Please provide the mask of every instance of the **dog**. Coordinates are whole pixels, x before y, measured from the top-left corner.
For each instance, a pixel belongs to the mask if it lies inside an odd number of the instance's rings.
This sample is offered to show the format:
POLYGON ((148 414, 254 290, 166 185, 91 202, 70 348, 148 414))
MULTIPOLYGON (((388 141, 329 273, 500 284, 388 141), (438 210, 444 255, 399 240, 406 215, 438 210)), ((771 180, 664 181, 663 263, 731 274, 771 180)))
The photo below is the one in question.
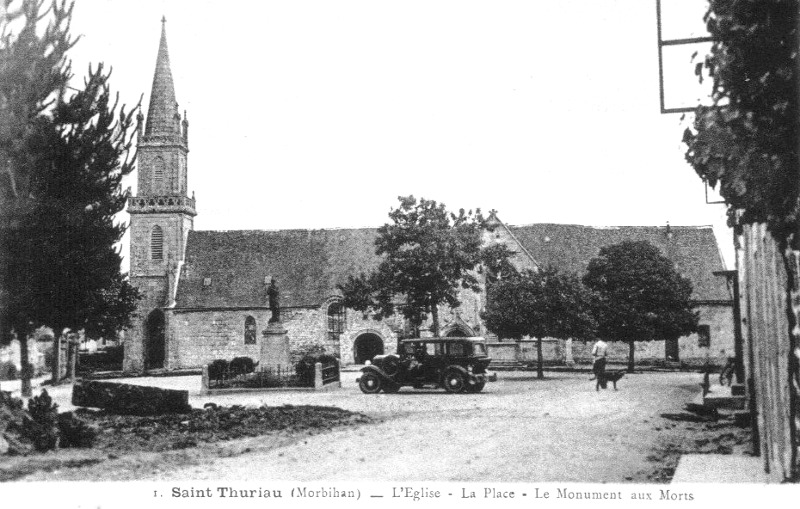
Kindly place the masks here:
POLYGON ((595 376, 589 379, 592 380, 597 380, 596 389, 598 392, 600 388, 607 389, 607 382, 612 382, 615 392, 617 389, 617 383, 625 374, 625 370, 614 370, 610 371, 606 371, 602 381, 595 376))

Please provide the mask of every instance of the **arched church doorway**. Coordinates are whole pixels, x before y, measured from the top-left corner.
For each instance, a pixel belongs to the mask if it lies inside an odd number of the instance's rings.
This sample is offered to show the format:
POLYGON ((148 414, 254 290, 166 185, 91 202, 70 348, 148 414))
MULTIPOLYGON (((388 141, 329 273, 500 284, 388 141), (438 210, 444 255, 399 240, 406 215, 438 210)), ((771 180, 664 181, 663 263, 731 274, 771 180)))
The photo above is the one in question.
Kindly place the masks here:
POLYGON ((366 360, 370 360, 376 355, 380 355, 384 353, 384 345, 381 337, 373 333, 362 333, 354 340, 354 360, 355 364, 364 364, 366 360))
POLYGON ((447 332, 446 337, 469 337, 471 336, 468 332, 458 327, 456 327, 447 332))
POLYGON ((145 325, 145 339, 144 343, 145 363, 145 369, 155 369, 164 367, 165 355, 165 317, 163 311, 156 309, 149 314, 145 325))

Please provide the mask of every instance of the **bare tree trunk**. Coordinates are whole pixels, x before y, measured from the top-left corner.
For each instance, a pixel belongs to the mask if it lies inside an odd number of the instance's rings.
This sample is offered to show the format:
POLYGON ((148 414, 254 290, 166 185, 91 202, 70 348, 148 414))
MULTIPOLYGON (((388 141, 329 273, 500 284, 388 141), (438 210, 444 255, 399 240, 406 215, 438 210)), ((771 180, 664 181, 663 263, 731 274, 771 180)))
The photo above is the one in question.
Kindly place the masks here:
POLYGON ((60 381, 61 347, 61 331, 59 330, 54 331, 53 345, 52 364, 51 368, 52 378, 51 380, 53 385, 57 385, 60 381))
POLYGON ((438 304, 434 304, 431 306, 432 326, 433 337, 440 337, 439 327, 438 310, 438 304))
POLYGON ((543 361, 542 342, 542 338, 537 338, 537 378, 542 379, 544 378, 543 373, 543 361))
POLYGON ((29 360, 28 336, 26 330, 17 330, 17 337, 20 343, 21 385, 21 396, 28 398, 32 396, 32 392, 31 377, 33 369, 29 360))
POLYGON ((628 364, 627 369, 628 373, 633 373, 634 369, 634 360, 635 342, 636 341, 632 340, 630 341, 629 342, 629 349, 628 364))

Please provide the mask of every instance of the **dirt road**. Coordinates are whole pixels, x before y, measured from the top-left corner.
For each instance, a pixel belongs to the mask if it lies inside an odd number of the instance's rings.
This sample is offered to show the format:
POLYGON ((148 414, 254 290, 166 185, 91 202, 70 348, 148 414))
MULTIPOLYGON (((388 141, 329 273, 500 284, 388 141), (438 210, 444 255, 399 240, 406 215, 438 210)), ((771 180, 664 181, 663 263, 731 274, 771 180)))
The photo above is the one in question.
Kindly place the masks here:
POLYGON ((440 391, 414 391, 408 388, 394 395, 362 395, 354 384, 355 373, 346 373, 342 390, 329 393, 274 393, 257 396, 192 397, 192 404, 199 407, 208 400, 223 404, 308 404, 336 406, 385 419, 377 424, 306 437, 229 458, 208 458, 208 462, 182 469, 135 474, 139 479, 162 480, 209 479, 238 480, 311 480, 432 481, 621 482, 641 480, 642 472, 654 469, 651 456, 655 445, 693 428, 673 423, 660 417, 661 413, 681 413, 685 404, 698 392, 697 373, 651 373, 628 375, 619 383, 619 389, 596 392, 586 373, 550 373, 545 380, 536 380, 531 373, 500 372, 501 379, 476 395, 450 395, 440 391))

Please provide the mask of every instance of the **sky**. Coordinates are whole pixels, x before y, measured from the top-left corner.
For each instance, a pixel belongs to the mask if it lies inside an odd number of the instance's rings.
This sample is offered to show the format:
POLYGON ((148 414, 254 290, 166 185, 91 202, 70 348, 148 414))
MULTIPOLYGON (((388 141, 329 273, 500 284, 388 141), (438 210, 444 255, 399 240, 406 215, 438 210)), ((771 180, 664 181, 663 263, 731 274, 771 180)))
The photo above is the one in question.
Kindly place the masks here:
MULTIPOLYGON (((681 137, 691 118, 660 114, 655 0, 572 0, 557 2, 498 0, 273 0, 229 2, 157 0, 76 0, 71 32, 82 37, 71 53, 76 80, 81 80, 89 63, 103 62, 114 69, 109 83, 127 105, 148 104, 163 15, 178 103, 190 119, 189 188, 197 194, 197 230, 375 227, 384 223, 398 196, 411 194, 443 202, 451 209, 495 209, 507 224, 554 223, 603 225, 713 225, 727 265, 733 265, 731 233, 725 225, 725 207, 706 203, 703 183, 685 160, 681 137)), ((670 48, 665 61, 667 106, 691 106, 703 93, 694 86, 692 48, 670 48)), ((702 35, 703 0, 664 0, 664 39, 702 35)), ((126 183, 136 191, 135 173, 126 183)))

